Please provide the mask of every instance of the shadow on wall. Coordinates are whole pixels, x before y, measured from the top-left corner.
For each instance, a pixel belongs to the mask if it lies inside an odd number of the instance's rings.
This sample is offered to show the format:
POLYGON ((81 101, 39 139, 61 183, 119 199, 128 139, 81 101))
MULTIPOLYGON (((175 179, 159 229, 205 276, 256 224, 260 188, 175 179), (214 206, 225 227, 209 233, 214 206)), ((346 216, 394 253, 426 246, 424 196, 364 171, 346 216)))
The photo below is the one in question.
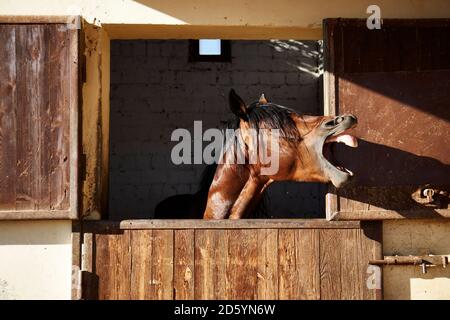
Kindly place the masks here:
MULTIPOLYGON (((450 193, 448 177, 450 177, 450 166, 431 157, 421 156, 395 148, 359 139, 359 148, 351 148, 341 144, 334 146, 334 152, 337 162, 343 164, 354 173, 354 177, 350 184, 339 190, 338 193, 348 199, 355 200, 360 203, 364 204, 372 210, 378 208, 388 210, 411 210, 409 218, 414 215, 413 210, 420 210, 428 213, 430 218, 442 216, 434 208, 417 202, 410 195, 421 185, 425 185, 430 182, 450 193), (359 161, 351 161, 356 158, 359 161)), ((438 199, 441 208, 448 208, 448 197, 438 199)))
MULTIPOLYGON (((194 120, 202 120, 203 130, 219 127, 232 116, 227 101, 228 91, 232 87, 247 101, 257 100, 262 92, 270 101, 290 107, 304 114, 322 114, 321 77, 322 69, 321 42, 315 41, 278 40, 266 41, 232 41, 232 63, 202 62, 188 63, 188 40, 151 40, 146 41, 111 41, 111 97, 110 170, 110 219, 115 220, 130 218, 151 218, 156 204, 167 197, 177 194, 194 194, 197 190, 204 165, 174 165, 170 158, 171 149, 177 143, 170 141, 171 133, 178 128, 187 128, 192 134, 194 120)), ((281 217, 324 217, 324 184, 279 183, 269 187, 271 215, 281 217)))

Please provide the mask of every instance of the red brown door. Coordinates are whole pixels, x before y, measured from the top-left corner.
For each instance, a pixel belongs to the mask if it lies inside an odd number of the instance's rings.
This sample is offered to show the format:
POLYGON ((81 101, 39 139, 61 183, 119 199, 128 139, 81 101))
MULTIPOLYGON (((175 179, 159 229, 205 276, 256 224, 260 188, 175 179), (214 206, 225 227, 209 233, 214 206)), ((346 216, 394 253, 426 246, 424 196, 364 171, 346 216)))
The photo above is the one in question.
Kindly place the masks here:
POLYGON ((325 33, 325 108, 329 114, 354 113, 358 118, 358 126, 354 131, 359 138, 359 147, 355 150, 339 144, 334 147, 334 153, 337 161, 354 172, 355 176, 351 184, 339 190, 331 189, 327 199, 327 215, 329 219, 373 219, 450 217, 449 201, 450 171, 450 20, 384 20, 380 30, 368 30, 365 20, 351 19, 329 19, 324 21, 325 33))

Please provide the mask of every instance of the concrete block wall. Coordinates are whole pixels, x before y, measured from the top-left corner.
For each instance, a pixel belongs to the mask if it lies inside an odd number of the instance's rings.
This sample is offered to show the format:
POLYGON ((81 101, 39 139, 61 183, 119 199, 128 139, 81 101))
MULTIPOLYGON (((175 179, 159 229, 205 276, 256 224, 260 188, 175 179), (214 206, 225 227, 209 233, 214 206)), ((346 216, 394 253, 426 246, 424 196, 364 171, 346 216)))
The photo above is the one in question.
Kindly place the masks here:
MULTIPOLYGON (((248 102, 256 100, 264 92, 269 101, 290 107, 307 114, 322 114, 321 61, 321 43, 317 41, 232 41, 232 63, 202 62, 188 62, 188 40, 114 40, 111 44, 111 107, 110 140, 110 219, 116 220, 130 218, 151 218, 156 204, 170 195, 196 192, 204 165, 173 165, 170 158, 171 149, 177 143, 170 141, 172 131, 177 128, 185 128, 192 132, 194 120, 203 120, 203 129, 216 128, 232 117, 227 100, 228 92, 232 87, 248 102)), ((284 182, 272 185, 268 190, 270 199, 269 212, 276 217, 324 217, 324 186, 317 184, 284 182)))

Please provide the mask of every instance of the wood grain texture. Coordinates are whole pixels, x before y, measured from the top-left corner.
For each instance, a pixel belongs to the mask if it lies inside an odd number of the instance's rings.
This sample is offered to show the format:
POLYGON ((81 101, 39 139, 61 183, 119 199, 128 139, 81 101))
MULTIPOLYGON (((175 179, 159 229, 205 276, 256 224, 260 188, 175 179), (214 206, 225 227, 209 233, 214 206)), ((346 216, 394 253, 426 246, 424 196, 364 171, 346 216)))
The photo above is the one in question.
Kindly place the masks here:
MULTIPOLYGON (((333 229, 352 228, 360 228, 360 221, 328 221, 324 219, 278 219, 260 220, 256 219, 224 220, 183 219, 135 219, 133 220, 124 220, 119 223, 106 221, 92 223, 96 228, 104 226, 108 228, 134 229, 138 230, 141 229, 280 229, 284 228, 293 229, 316 229, 329 228, 333 229)), ((89 222, 86 222, 86 227, 89 227, 89 222)))
POLYGON ((15 110, 17 105, 16 96, 16 78, 17 74, 16 67, 16 57, 15 30, 14 26, 0 25, 0 40, 2 44, 0 47, 0 210, 15 210, 16 190, 16 150, 17 146, 16 137, 16 115, 15 110))
POLYGON ((195 230, 195 264, 194 268, 195 272, 194 280, 195 282, 194 297, 199 300, 210 299, 228 299, 227 275, 228 245, 228 238, 225 230, 195 230))
POLYGON ((136 300, 142 300, 146 299, 151 300, 153 299, 151 292, 152 266, 153 238, 152 230, 138 230, 130 232, 131 240, 131 257, 132 261, 131 270, 131 299, 136 300))
POLYGON ((78 115, 78 94, 74 95, 73 91, 78 91, 77 31, 66 28, 64 24, 30 24, 0 24, 2 47, 0 51, 1 90, 0 107, 0 186, 6 190, 0 189, 0 219, 44 219, 77 218, 77 196, 78 190, 77 171, 78 141, 77 122, 73 120, 78 115))
MULTIPOLYGON (((360 269, 361 264, 359 262, 362 258, 359 252, 361 240, 360 238, 361 234, 360 230, 346 230, 346 232, 342 232, 340 236, 340 243, 336 245, 339 247, 341 255, 339 263, 341 271, 341 276, 340 280, 341 286, 340 299, 347 300, 359 300, 363 298, 361 290, 361 273, 366 271, 360 269)), ((329 250, 334 250, 334 248, 329 248, 329 250)))
MULTIPOLYGON (((369 276, 367 272, 369 259, 381 258, 381 224, 365 222, 363 228, 281 229, 176 229, 120 230, 120 224, 93 233, 95 244, 90 251, 95 258, 91 269, 98 279, 98 299, 198 299, 228 299, 380 299, 381 288, 371 288, 367 286, 369 276)), ((87 270, 82 261, 83 269, 87 270)))
POLYGON ((131 263, 131 295, 132 299, 147 299, 152 300, 173 299, 173 230, 143 230, 141 231, 128 231, 131 235, 131 250, 132 254, 131 263))
POLYGON ((174 234, 174 230, 153 230, 152 259, 152 278, 149 280, 151 285, 150 288, 150 293, 156 300, 168 300, 173 299, 173 253, 174 249, 173 244, 174 234))
POLYGON ((227 280, 228 298, 235 300, 249 300, 256 299, 257 287, 257 256, 258 252, 257 247, 257 233, 252 230, 238 229, 236 230, 227 230, 226 235, 228 239, 227 280))
POLYGON ((264 300, 269 300, 278 299, 279 296, 278 291, 278 274, 279 270, 278 265, 278 229, 256 229, 257 245, 257 251, 258 249, 257 258, 257 299, 264 300))
POLYGON ((99 275, 98 296, 99 300, 122 300, 131 298, 130 290, 131 268, 130 239, 130 233, 126 231, 124 234, 100 235, 95 236, 96 249, 95 264, 95 272, 99 275))
POLYGON ((340 246, 343 238, 341 234, 345 231, 337 230, 320 230, 320 264, 319 268, 320 272, 320 284, 321 300, 332 300, 341 299, 341 293, 342 289, 341 282, 341 270, 340 266, 341 260, 341 250, 340 246))
POLYGON ((320 299, 319 257, 319 233, 315 230, 279 230, 279 295, 280 299, 320 299))
POLYGON ((194 300, 194 255, 195 245, 194 230, 189 229, 187 230, 175 230, 174 249, 174 299, 179 300, 194 300))

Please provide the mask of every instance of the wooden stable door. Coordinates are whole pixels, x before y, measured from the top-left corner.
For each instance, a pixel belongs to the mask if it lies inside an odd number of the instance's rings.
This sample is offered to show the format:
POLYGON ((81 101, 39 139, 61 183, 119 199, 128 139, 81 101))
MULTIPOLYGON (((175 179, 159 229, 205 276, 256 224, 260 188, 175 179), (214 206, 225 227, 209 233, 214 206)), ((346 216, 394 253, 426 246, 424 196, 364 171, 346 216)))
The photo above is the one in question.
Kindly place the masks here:
POLYGON ((369 260, 381 258, 381 225, 377 222, 338 221, 290 219, 274 220, 265 221, 260 220, 222 221, 176 220, 131 220, 118 223, 102 221, 84 222, 82 230, 76 228, 75 232, 83 231, 82 294, 83 299, 154 299, 158 300, 215 299, 381 299, 381 271, 379 267, 369 265, 369 260))
POLYGON ((77 218, 77 209, 78 107, 78 30, 67 24, 62 19, 61 23, 0 23, 0 219, 34 219, 77 218))
POLYGON ((327 215, 329 219, 381 219, 450 217, 449 201, 450 183, 450 20, 383 20, 381 29, 368 30, 366 20, 350 19, 330 19, 324 21, 325 51, 325 110, 330 115, 352 113, 358 117, 358 127, 353 131, 359 138, 359 147, 355 149, 336 144, 334 152, 337 161, 354 172, 355 176, 351 184, 339 190, 331 189, 327 199, 327 215))

